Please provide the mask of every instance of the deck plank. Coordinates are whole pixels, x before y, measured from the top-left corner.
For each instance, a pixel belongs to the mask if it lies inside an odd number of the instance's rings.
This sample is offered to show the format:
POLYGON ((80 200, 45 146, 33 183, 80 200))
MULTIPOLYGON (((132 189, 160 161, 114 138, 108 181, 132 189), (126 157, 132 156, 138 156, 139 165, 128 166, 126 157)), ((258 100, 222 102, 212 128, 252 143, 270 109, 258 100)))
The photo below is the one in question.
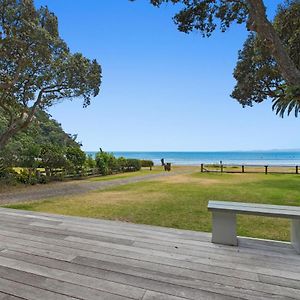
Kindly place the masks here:
POLYGON ((0 299, 64 299, 107 299, 116 300, 135 299, 139 300, 226 299, 300 299, 300 257, 288 243, 278 243, 269 241, 242 238, 238 247, 214 245, 210 241, 211 237, 210 233, 204 233, 145 225, 129 224, 124 222, 72 217, 0 208, 0 299))
POLYGON ((85 287, 81 285, 77 285, 66 282, 53 279, 31 273, 26 272, 17 270, 12 268, 0 267, 0 277, 9 280, 17 282, 26 284, 31 286, 41 288, 50 291, 66 295, 77 298, 91 300, 96 300, 100 299, 107 300, 127 300, 131 298, 129 298, 111 294, 94 289, 85 287))
MULTIPOLYGON (((274 261, 273 256, 277 256, 278 259, 285 260, 284 263, 292 262, 294 259, 294 263, 300 262, 300 257, 291 246, 290 244, 284 243, 275 243, 267 242, 272 246, 270 247, 265 245, 261 246, 257 245, 262 241, 255 241, 255 245, 261 247, 260 256, 258 256, 258 248, 252 251, 250 246, 242 238, 240 242, 246 247, 238 248, 227 246, 222 247, 208 242, 203 242, 193 245, 189 245, 174 241, 158 240, 153 235, 147 238, 131 237, 126 237, 119 232, 118 234, 114 233, 96 232, 89 232, 88 229, 82 231, 75 229, 68 229, 50 226, 51 227, 37 226, 35 225, 27 226, 23 224, 13 223, 13 227, 9 228, 9 230, 17 232, 33 234, 35 236, 44 236, 48 234, 57 234, 57 236, 63 235, 64 237, 69 236, 88 238, 88 239, 121 244, 128 245, 134 244, 140 247, 145 247, 151 249, 154 247, 164 247, 169 252, 178 252, 183 251, 190 255, 197 256, 197 253, 201 254, 205 252, 211 254, 212 252, 220 255, 224 255, 228 257, 232 257, 233 251, 235 256, 240 256, 244 258, 251 258, 251 256, 257 258, 263 257, 264 261, 270 258, 270 260, 274 261), (285 259, 287 251, 289 254, 288 259, 285 259), (263 247, 267 247, 267 251, 263 251, 263 247), (285 255, 281 255, 282 252, 285 255)), ((0 229, 7 230, 7 227, 0 224, 0 229)))
MULTIPOLYGON (((115 272, 156 280, 164 281, 170 283, 183 285, 188 287, 199 288, 202 284, 198 284, 199 281, 206 281, 218 284, 225 284, 234 287, 257 290, 263 292, 273 293, 275 288, 271 285, 239 279, 228 276, 221 276, 216 274, 204 272, 196 272, 175 267, 171 268, 156 264, 137 264, 133 261, 124 260, 117 263, 113 258, 109 261, 105 261, 97 259, 89 259, 85 257, 78 257, 73 260, 74 263, 98 268, 103 270, 115 272)), ((294 290, 282 289, 277 292, 283 295, 293 295, 298 292, 294 290)), ((18 250, 24 252, 23 247, 18 250)), ((64 265, 60 266, 65 269, 64 265)), ((100 274, 98 270, 96 274, 100 274)))
POLYGON ((79 298, 70 297, 55 292, 51 292, 46 290, 21 283, 9 280, 2 278, 0 278, 0 291, 9 294, 13 295, 11 296, 19 297, 30 300, 51 300, 55 299, 60 300, 74 300, 79 298))
POLYGON ((25 298, 22 298, 11 295, 1 292, 0 293, 0 300, 21 300, 25 298))

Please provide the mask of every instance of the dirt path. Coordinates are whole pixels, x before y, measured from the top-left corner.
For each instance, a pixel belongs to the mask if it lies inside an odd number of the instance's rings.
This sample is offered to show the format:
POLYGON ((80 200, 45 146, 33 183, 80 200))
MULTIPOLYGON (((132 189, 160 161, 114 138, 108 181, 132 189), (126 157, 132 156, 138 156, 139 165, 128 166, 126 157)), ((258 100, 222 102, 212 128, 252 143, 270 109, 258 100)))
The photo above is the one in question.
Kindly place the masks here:
POLYGON ((8 192, 0 194, 0 205, 9 204, 28 201, 37 201, 48 198, 61 196, 72 195, 76 195, 117 186, 122 185, 144 181, 166 176, 172 176, 180 174, 186 174, 194 172, 192 171, 174 171, 176 172, 166 173, 152 174, 121 179, 115 179, 104 181, 90 181, 86 180, 78 181, 61 182, 51 183, 46 185, 42 185, 34 186, 12 192, 8 192))

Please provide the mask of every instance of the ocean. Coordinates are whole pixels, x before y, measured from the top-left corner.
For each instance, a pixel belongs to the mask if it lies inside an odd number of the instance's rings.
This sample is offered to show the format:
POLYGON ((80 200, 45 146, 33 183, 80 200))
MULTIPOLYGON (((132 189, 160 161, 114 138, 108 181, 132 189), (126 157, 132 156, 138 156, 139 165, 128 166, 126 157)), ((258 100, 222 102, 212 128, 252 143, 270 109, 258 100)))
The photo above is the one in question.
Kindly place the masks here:
MULTIPOLYGON (((258 165, 291 166, 300 165, 300 150, 296 151, 237 151, 229 152, 231 151, 217 152, 130 152, 110 151, 117 157, 144 159, 152 160, 156 165, 160 165, 160 160, 164 157, 165 162, 169 162, 175 165, 200 165, 201 163, 208 164, 218 164, 222 161, 223 164, 240 165, 240 164, 251 165, 258 165)), ((95 156, 96 152, 90 151, 85 152, 90 155, 95 156)))

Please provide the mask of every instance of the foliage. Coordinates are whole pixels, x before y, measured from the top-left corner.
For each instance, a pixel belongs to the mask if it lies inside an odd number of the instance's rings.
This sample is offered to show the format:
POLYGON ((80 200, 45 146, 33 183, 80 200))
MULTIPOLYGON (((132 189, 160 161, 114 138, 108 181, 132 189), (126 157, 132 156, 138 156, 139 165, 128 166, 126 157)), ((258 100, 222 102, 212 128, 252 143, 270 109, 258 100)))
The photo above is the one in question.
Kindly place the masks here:
POLYGON ((155 6, 159 6, 164 2, 171 2, 175 4, 180 3, 182 4, 182 9, 174 16, 174 21, 180 31, 187 33, 196 30, 200 31, 204 37, 209 37, 216 28, 219 25, 222 32, 226 31, 232 23, 237 22, 235 23, 241 24, 247 20, 248 8, 246 1, 241 1, 231 0, 227 1, 219 0, 169 0, 149 0, 155 6))
POLYGON ((35 173, 32 172, 32 170, 26 169, 22 169, 16 176, 17 181, 24 184, 29 184, 33 185, 37 183, 38 183, 38 179, 35 173))
POLYGON ((100 150, 101 151, 96 154, 96 164, 100 174, 105 175, 107 175, 119 172, 130 172, 139 171, 141 168, 141 161, 137 159, 127 159, 123 157, 117 158, 111 153, 105 152, 100 149, 100 150))
POLYGON ((86 159, 86 166, 91 169, 94 169, 96 167, 96 163, 95 159, 93 159, 92 155, 88 155, 86 159))
POLYGON ((174 20, 180 31, 188 33, 194 30, 198 31, 205 37, 209 37, 218 26, 223 33, 234 23, 240 24, 245 23, 251 34, 239 55, 239 60, 234 75, 237 80, 237 85, 231 95, 243 105, 251 105, 255 102, 261 102, 268 98, 273 99, 273 108, 277 114, 283 116, 286 111, 289 115, 293 109, 297 115, 300 110, 300 68, 299 64, 300 56, 299 46, 300 42, 300 29, 299 0, 285 0, 283 5, 279 6, 278 12, 273 24, 268 20, 265 6, 263 0, 149 0, 155 6, 160 6, 167 1, 176 4, 180 4, 180 11, 175 15, 174 20))
POLYGON ((2 168, 4 167, 0 168, 0 184, 3 185, 15 185, 17 182, 17 178, 18 174, 11 168, 2 168))
MULTIPOLYGON (((40 164, 40 157, 42 148, 46 145, 53 145, 58 148, 64 149, 68 147, 75 147, 79 148, 80 146, 75 140, 76 136, 72 136, 65 133, 62 129, 60 124, 58 124, 55 120, 51 119, 49 115, 42 111, 38 111, 36 115, 36 120, 24 131, 20 132, 13 137, 2 151, 0 151, 0 163, 3 169, 15 166, 36 169, 40 164)), ((0 113, 0 132, 2 131, 5 125, 1 121, 4 115, 0 113)))
POLYGON ((139 171, 141 168, 141 161, 137 159, 128 159, 127 158, 126 163, 125 171, 129 172, 130 171, 139 171))
MULTIPOLYGON (((255 103, 259 103, 271 97, 273 101, 273 108, 277 114, 283 116, 286 111, 288 115, 294 110, 296 117, 300 109, 300 102, 295 95, 300 92, 294 91, 287 85, 278 67, 278 64, 270 54, 268 47, 265 41, 261 39, 255 34, 250 34, 244 45, 243 50, 239 52, 239 59, 233 75, 237 79, 237 83, 231 96, 236 99, 244 106, 251 106, 255 103)), ((300 1, 291 3, 288 7, 281 6, 274 21, 274 26, 280 38, 296 66, 300 69, 300 1)))
POLYGON ((98 94, 101 82, 101 69, 96 60, 91 61, 79 53, 72 54, 66 44, 59 36, 57 17, 45 7, 36 10, 32 0, 0 0, 0 107, 6 118, 5 126, 0 135, 0 149, 4 148, 10 138, 28 127, 30 123, 34 121, 38 110, 44 110, 62 100, 82 97, 84 106, 90 105, 91 98, 98 94))
POLYGON ((86 156, 85 152, 81 150, 78 146, 69 146, 71 147, 67 147, 66 153, 66 157, 68 161, 69 161, 71 165, 76 171, 77 172, 82 169, 84 165, 86 160, 86 156))
POLYGON ((148 167, 152 168, 154 166, 154 162, 151 160, 141 160, 141 167, 148 167))
POLYGON ((46 144, 42 146, 40 158, 41 158, 41 166, 45 168, 46 170, 47 175, 53 175, 53 173, 54 169, 58 169, 70 167, 69 166, 68 162, 65 156, 65 152, 64 149, 58 146, 50 144, 46 144))
POLYGON ((30 143, 26 145, 23 145, 23 149, 21 151, 19 159, 19 163, 17 165, 20 167, 30 168, 34 169, 38 166, 39 162, 38 161, 38 157, 40 157, 41 149, 40 145, 36 144, 32 144, 30 143))
POLYGON ((118 169, 120 172, 125 172, 127 163, 127 159, 123 157, 120 157, 117 159, 118 169))
POLYGON ((99 173, 103 175, 108 175, 113 173, 113 171, 116 171, 117 167, 117 160, 113 154, 111 153, 105 152, 101 150, 96 155, 96 165, 99 170, 99 173))

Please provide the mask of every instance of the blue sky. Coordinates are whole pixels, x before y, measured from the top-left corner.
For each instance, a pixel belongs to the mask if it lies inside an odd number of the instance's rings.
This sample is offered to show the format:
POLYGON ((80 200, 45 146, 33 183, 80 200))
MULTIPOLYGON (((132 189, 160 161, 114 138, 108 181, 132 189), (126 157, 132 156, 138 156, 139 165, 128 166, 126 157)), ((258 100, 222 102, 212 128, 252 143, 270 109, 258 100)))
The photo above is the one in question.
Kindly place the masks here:
MULTIPOLYGON (((83 110, 81 100, 65 101, 50 109, 52 116, 60 122, 65 130, 70 133, 78 133, 78 140, 83 142, 83 150, 97 150, 101 147, 106 150, 174 151, 245 150, 287 149, 300 148, 298 135, 299 121, 292 116, 281 119, 272 112, 270 101, 251 108, 243 108, 229 96, 235 83, 232 73, 236 63, 238 51, 241 47, 247 35, 244 25, 234 26, 226 33, 217 32, 209 39, 205 39, 195 32, 187 35, 178 31, 171 18, 177 10, 172 4, 164 5, 159 9, 152 7, 147 0, 139 0, 132 2, 125 0, 38 0, 35 6, 46 5, 58 16, 61 35, 73 52, 81 52, 89 58, 96 58, 103 67, 103 82, 100 95, 93 99, 91 106, 83 110)), ((271 16, 280 0, 265 0, 271 16)))

